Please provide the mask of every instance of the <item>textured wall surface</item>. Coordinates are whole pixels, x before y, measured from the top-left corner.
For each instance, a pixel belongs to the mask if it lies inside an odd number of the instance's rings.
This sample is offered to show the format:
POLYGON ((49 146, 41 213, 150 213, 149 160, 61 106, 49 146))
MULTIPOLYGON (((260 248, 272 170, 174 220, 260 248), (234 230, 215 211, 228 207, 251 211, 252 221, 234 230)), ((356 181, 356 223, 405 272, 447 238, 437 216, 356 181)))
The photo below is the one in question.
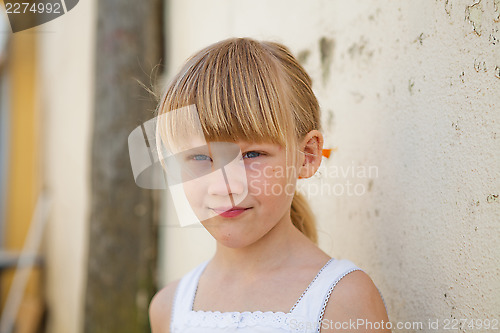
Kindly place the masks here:
MULTIPOLYGON (((317 40, 317 46, 296 50, 311 49, 311 62, 305 64, 320 83, 316 87, 325 112, 326 132, 332 144, 338 147, 337 156, 325 164, 346 171, 350 168, 361 174, 352 178, 352 184, 363 184, 367 192, 362 195, 319 196, 314 202, 323 228, 331 237, 328 243, 332 254, 351 258, 367 270, 385 295, 391 320, 423 320, 430 318, 500 319, 500 246, 498 242, 500 227, 500 210, 498 196, 500 189, 500 146, 497 138, 500 128, 499 104, 500 90, 499 8, 491 1, 483 1, 477 4, 465 1, 399 2, 384 6, 377 3, 362 2, 367 7, 341 8, 342 15, 334 15, 334 20, 319 20, 324 32, 317 40), (322 60, 322 37, 333 44, 333 55, 326 66, 322 60), (360 171, 374 165, 378 172, 366 175, 360 171)), ((350 179, 319 177, 330 184, 343 183, 350 179)), ((325 12, 338 12, 337 8, 325 8, 325 12)))
MULTIPOLYGON (((171 73, 193 52, 211 43, 230 36, 246 36, 283 42, 297 55, 314 80, 314 88, 322 107, 326 146, 337 148, 332 157, 324 162, 322 173, 313 179, 301 181, 319 220, 322 248, 334 257, 350 259, 367 271, 384 295, 392 321, 420 321, 427 325, 428 319, 500 319, 500 147, 499 143, 500 129, 500 4, 498 0, 376 1, 205 1, 172 0, 169 10, 168 23, 169 62, 171 73)), ((179 277, 213 252, 213 243, 204 231, 164 227, 167 248, 164 259, 165 282, 179 277)), ((168 217, 166 224, 174 223, 168 217)))

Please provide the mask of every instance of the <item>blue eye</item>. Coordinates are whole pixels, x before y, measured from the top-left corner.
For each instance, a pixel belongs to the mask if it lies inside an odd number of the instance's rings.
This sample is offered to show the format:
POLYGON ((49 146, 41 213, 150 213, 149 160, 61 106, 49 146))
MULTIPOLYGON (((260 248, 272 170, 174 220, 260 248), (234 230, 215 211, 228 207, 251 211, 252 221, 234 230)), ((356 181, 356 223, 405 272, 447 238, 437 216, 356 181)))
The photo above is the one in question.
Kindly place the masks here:
POLYGON ((189 158, 196 161, 211 161, 211 158, 209 156, 201 154, 196 154, 198 155, 194 155, 189 158))
POLYGON ((243 154, 243 157, 250 158, 255 158, 262 155, 261 153, 253 151, 249 151, 251 152, 247 152, 243 154))

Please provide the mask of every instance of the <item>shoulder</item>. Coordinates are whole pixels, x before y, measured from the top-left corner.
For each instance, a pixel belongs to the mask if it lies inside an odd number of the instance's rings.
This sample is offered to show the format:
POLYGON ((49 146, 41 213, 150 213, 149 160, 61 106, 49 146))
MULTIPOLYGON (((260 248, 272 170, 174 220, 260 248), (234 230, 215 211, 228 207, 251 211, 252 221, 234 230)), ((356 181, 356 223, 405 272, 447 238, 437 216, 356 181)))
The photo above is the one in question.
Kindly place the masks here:
POLYGON ((382 329, 387 327, 385 323, 389 321, 387 313, 381 296, 377 288, 369 276, 364 272, 359 269, 348 274, 341 279, 334 288, 326 307, 324 317, 321 326, 321 332, 392 332, 388 329, 382 329), (351 323, 360 323, 357 327, 351 323))
POLYGON ((170 324, 173 302, 176 290, 180 280, 172 282, 156 293, 151 302, 149 308, 149 315, 152 333, 168 333, 170 330, 170 324))

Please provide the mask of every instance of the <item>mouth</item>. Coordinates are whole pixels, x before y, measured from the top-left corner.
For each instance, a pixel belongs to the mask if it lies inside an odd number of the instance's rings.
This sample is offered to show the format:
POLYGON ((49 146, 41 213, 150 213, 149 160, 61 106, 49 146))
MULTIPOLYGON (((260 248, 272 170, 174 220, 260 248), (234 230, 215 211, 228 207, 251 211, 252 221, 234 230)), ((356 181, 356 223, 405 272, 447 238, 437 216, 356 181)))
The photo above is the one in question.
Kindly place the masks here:
POLYGON ((251 207, 246 207, 248 208, 243 207, 239 207, 235 206, 237 207, 223 207, 211 208, 217 215, 228 218, 234 217, 238 216, 251 209, 251 207))

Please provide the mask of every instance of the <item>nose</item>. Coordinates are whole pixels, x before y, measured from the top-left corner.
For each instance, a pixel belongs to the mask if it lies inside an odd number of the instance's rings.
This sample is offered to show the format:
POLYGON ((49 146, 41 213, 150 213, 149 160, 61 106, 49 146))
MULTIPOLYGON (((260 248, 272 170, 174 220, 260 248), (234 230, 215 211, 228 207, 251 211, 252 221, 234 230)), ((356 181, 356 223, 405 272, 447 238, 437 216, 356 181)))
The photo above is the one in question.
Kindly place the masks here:
POLYGON ((247 189, 247 183, 246 178, 245 169, 237 165, 227 165, 213 172, 210 176, 209 185, 207 190, 209 195, 224 196, 233 195, 242 195, 246 193, 247 189))

